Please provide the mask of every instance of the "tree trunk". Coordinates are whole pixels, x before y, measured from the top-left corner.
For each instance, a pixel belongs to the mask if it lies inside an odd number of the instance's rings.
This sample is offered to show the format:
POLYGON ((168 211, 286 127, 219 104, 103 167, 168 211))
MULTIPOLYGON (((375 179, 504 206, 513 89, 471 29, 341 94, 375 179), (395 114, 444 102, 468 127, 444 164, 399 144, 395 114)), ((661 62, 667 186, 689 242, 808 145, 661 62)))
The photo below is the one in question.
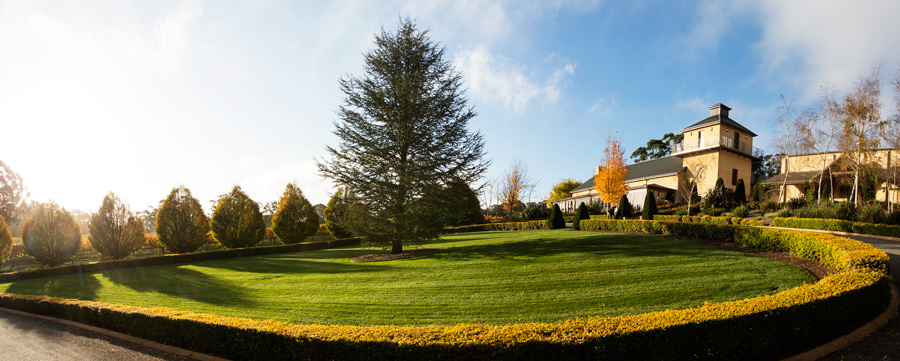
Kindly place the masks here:
POLYGON ((394 239, 392 243, 391 255, 392 254, 401 254, 402 252, 403 243, 401 239, 394 239))

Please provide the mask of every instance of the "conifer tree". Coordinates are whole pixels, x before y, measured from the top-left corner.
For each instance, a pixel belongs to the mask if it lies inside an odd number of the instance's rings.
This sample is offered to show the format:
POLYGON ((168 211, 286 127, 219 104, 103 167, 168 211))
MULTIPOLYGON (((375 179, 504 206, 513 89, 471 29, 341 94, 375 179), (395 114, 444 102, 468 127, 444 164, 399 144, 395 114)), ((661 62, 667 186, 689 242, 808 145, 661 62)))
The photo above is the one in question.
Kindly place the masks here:
POLYGON ((483 223, 484 217, 481 208, 480 202, 475 192, 468 184, 458 177, 456 177, 447 184, 442 193, 442 196, 445 201, 446 205, 443 210, 446 226, 460 226, 483 223))
POLYGON ((199 201, 191 195, 190 191, 182 185, 173 189, 157 210, 155 227, 159 242, 164 246, 167 251, 174 253, 185 253, 195 251, 209 241, 210 221, 205 214, 199 201))
POLYGON ((616 219, 622 219, 632 217, 634 211, 632 206, 627 198, 627 194, 623 194, 620 198, 619 204, 616 213, 616 219))
POLYGON ((58 266, 68 261, 81 249, 81 229, 70 213, 56 204, 52 203, 39 203, 34 209, 31 215, 25 222, 22 229, 22 239, 26 253, 45 266, 58 266))
POLYGON ((346 198, 350 196, 349 191, 344 187, 339 187, 328 203, 323 213, 325 220, 326 229, 334 238, 339 239, 352 237, 352 234, 347 227, 342 226, 341 224, 348 212, 348 206, 346 203, 346 198))
POLYGON ((652 192, 648 191, 646 194, 643 206, 642 213, 642 220, 653 220, 653 216, 658 213, 655 197, 654 197, 652 192))
POLYGON ((490 162, 482 159, 485 153, 481 133, 467 130, 468 123, 476 114, 467 104, 461 76, 445 58, 444 50, 429 37, 428 31, 420 31, 409 18, 402 19, 395 34, 383 30, 375 38, 376 48, 364 55, 365 75, 361 77, 351 76, 340 80, 340 87, 345 96, 344 103, 338 111, 340 121, 335 123, 335 132, 341 143, 336 147, 326 147, 331 159, 319 161, 320 173, 341 186, 349 187, 361 201, 349 208, 354 222, 348 224, 354 234, 364 236, 370 242, 390 245, 392 253, 401 253, 405 242, 417 243, 437 238, 443 229, 414 223, 421 215, 413 213, 424 208, 414 206, 432 183, 445 184, 455 177, 470 183, 480 178, 490 162))
POLYGON ((239 186, 235 186, 231 192, 220 198, 213 213, 210 226, 213 237, 219 244, 226 248, 250 247, 259 243, 265 236, 265 222, 259 208, 258 204, 243 192, 239 186))
POLYGON ((90 232, 89 240, 93 249, 105 257, 113 259, 121 259, 142 248, 146 244, 144 222, 132 213, 128 207, 114 193, 110 192, 104 198, 100 207, 96 213, 92 214, 88 228, 90 232))
POLYGON ((584 203, 580 203, 576 210, 575 214, 573 218, 573 230, 580 230, 580 221, 590 218, 588 210, 584 203))
POLYGON ((286 244, 298 243, 311 236, 317 232, 319 224, 318 214, 312 204, 307 200, 298 186, 289 182, 278 204, 278 208, 273 216, 273 231, 278 238, 286 244))
POLYGON ((743 179, 738 179, 735 188, 735 195, 734 200, 738 205, 742 205, 747 202, 746 195, 746 191, 745 184, 743 179))
POLYGON ((547 222, 550 229, 558 229, 565 228, 565 220, 562 212, 558 204, 554 204, 551 210, 550 217, 547 222))

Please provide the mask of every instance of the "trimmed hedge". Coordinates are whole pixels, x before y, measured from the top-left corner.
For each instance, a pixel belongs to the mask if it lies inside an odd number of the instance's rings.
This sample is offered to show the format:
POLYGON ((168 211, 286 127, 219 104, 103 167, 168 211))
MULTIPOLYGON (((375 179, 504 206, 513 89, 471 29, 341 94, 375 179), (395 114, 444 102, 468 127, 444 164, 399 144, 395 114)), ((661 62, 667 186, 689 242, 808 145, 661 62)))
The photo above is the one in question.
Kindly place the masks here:
POLYGON ((858 222, 835 219, 805 218, 793 218, 775 217, 773 223, 774 226, 783 227, 821 230, 836 231, 852 233, 876 235, 883 236, 900 238, 900 226, 858 222))
POLYGON ((550 229, 547 220, 536 220, 538 221, 514 222, 490 223, 453 227, 447 227, 443 230, 445 234, 473 232, 490 231, 510 231, 527 230, 550 229))
POLYGON ((143 308, 38 296, 0 295, 0 306, 72 320, 184 348, 238 360, 259 358, 263 353, 270 359, 456 360, 461 359, 491 360, 554 359, 578 360, 687 359, 778 359, 796 354, 840 336, 872 319, 885 308, 890 300, 887 255, 867 244, 829 235, 738 226, 652 221, 583 220, 582 227, 588 229, 679 235, 739 243, 766 249, 789 251, 799 256, 818 260, 839 272, 817 282, 771 295, 730 302, 708 303, 700 307, 610 318, 590 317, 551 324, 533 323, 502 325, 465 324, 450 326, 354 326, 298 325, 270 320, 261 321, 191 313, 164 308, 143 308))
POLYGON ((669 235, 696 238, 724 242, 733 242, 749 247, 770 251, 789 252, 798 257, 818 261, 827 267, 837 271, 847 271, 861 269, 875 270, 887 274, 889 265, 889 258, 885 253, 867 244, 842 237, 825 234, 728 225, 687 223, 681 222, 605 220, 587 220, 582 223, 582 229, 594 231, 606 231, 669 235))
POLYGON ((85 264, 59 266, 6 273, 0 274, 0 283, 11 282, 18 280, 72 274, 86 272, 99 272, 117 269, 188 263, 206 260, 236 258, 242 257, 294 252, 340 247, 360 244, 360 238, 347 238, 336 240, 298 243, 292 244, 217 250, 182 254, 174 254, 119 260, 104 261, 85 264))

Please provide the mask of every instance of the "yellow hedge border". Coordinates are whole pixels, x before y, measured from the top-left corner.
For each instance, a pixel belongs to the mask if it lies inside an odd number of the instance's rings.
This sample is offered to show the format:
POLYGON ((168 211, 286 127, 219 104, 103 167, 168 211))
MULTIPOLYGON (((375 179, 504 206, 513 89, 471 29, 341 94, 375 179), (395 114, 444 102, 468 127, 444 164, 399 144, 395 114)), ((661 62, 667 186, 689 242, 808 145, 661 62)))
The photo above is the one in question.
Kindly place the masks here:
MULTIPOLYGON (((847 239, 836 240, 797 232, 777 232, 785 243, 799 243, 798 249, 812 249, 815 253, 827 248, 832 255, 825 263, 844 265, 839 273, 827 276, 818 282, 771 295, 730 302, 709 303, 699 307, 611 318, 592 317, 556 323, 531 323, 496 326, 477 324, 446 326, 371 326, 297 325, 271 320, 261 321, 179 311, 167 308, 145 308, 39 296, 0 294, 0 306, 72 320, 176 346, 234 359, 421 359, 719 359, 766 359, 790 356, 842 335, 877 315, 889 302, 889 282, 881 262, 888 255, 867 245, 847 239)), ((594 222, 671 223, 675 222, 590 220, 594 222)), ((695 223, 694 227, 749 227, 695 223)), ((724 230, 719 229, 709 234, 720 234, 724 230)))

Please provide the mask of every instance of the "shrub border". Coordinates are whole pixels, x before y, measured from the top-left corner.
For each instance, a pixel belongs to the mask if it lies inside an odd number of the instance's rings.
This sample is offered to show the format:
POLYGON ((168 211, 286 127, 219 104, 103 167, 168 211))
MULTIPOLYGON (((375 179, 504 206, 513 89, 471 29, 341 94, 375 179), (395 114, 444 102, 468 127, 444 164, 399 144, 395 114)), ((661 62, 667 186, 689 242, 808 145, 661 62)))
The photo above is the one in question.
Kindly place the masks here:
POLYGON ((871 320, 885 308, 890 300, 887 255, 867 244, 829 235, 728 225, 651 221, 585 220, 585 229, 628 231, 655 234, 669 234, 736 242, 765 249, 787 250, 803 258, 816 259, 839 271, 814 284, 805 285, 776 294, 731 302, 709 303, 699 307, 611 318, 590 317, 552 324, 534 323, 497 326, 474 324, 450 326, 353 326, 295 325, 272 320, 262 321, 191 313, 164 308, 144 308, 39 296, 0 294, 0 306, 8 308, 62 318, 210 354, 236 359, 252 359, 264 353, 274 359, 538 359, 554 358, 575 359, 769 359, 790 356, 829 341, 871 320))
POLYGON ((818 230, 837 231, 851 233, 873 235, 900 238, 900 226, 848 221, 847 220, 814 218, 776 217, 773 221, 773 226, 792 228, 811 229, 818 230))

